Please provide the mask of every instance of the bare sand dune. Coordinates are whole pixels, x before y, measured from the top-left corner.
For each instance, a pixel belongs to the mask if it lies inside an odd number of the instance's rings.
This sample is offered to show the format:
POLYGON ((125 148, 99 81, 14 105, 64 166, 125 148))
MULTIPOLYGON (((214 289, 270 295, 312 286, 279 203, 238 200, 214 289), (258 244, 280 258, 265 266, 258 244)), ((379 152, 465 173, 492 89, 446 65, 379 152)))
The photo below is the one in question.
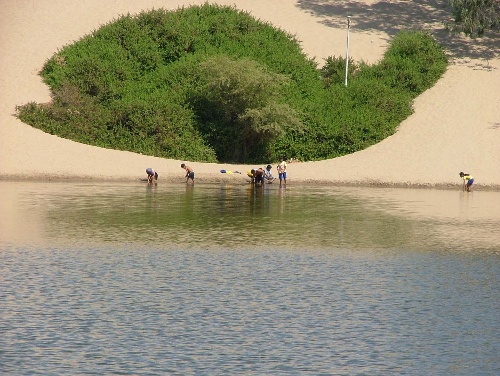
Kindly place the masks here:
MULTIPOLYGON (((311 181, 325 183, 393 185, 398 186, 456 186, 461 184, 458 171, 469 172, 475 176, 478 188, 500 188, 500 65, 498 36, 471 41, 445 32, 441 22, 447 16, 437 1, 347 1, 237 0, 227 1, 217 0, 219 4, 232 5, 297 36, 305 52, 321 64, 328 55, 345 55, 346 33, 346 15, 352 15, 350 57, 372 63, 381 58, 390 39, 399 29, 410 27, 426 27, 447 47, 453 63, 438 84, 417 98, 414 105, 415 113, 402 123, 395 135, 363 151, 344 157, 317 162, 291 163, 288 169, 290 183, 311 181)), ((183 173, 179 166, 181 161, 163 159, 84 145, 43 133, 14 118, 15 106, 32 101, 45 102, 50 100, 49 91, 37 74, 45 62, 59 49, 123 14, 161 7, 171 9, 205 2, 197 1, 118 0, 114 1, 82 0, 1 0, 0 29, 0 178, 17 179, 56 179, 66 176, 85 179, 134 180, 144 176, 145 168, 152 165, 163 177, 181 181, 183 173)), ((188 163, 195 169, 198 182, 221 179, 244 179, 244 175, 222 175, 220 169, 247 171, 250 166, 235 166, 199 163, 188 163)))

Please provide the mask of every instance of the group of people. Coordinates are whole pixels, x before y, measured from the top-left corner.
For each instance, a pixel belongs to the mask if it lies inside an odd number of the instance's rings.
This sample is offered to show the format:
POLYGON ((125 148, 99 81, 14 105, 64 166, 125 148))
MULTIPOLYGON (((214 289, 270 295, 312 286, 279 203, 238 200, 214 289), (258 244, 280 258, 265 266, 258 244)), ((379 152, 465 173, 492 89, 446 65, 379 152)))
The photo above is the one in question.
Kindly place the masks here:
MULTIPOLYGON (((271 169, 272 171, 272 165, 267 165, 265 169, 262 168, 252 169, 247 172, 247 174, 251 179, 251 183, 260 186, 266 183, 273 183, 276 179, 272 174, 271 169)), ((283 157, 281 157, 279 162, 277 166, 278 176, 280 183, 280 187, 286 186, 286 182, 287 176, 286 170, 287 164, 283 157)))
MULTIPOLYGON (((273 166, 267 165, 265 169, 262 168, 252 169, 247 172, 247 174, 251 179, 252 184, 259 185, 259 186, 265 183, 273 183, 276 179, 273 175, 271 171, 273 166)), ((287 173, 286 172, 287 164, 282 156, 277 166, 278 176, 280 183, 280 188, 283 184, 286 186, 287 173)), ((153 169, 149 167, 146 170, 148 184, 156 184, 159 174, 153 169)), ((184 163, 182 163, 181 166, 186 172, 185 179, 188 184, 190 179, 194 185, 195 174, 192 168, 188 166, 184 163)))
MULTIPOLYGON (((251 179, 251 183, 260 186, 266 183, 272 183, 277 179, 271 174, 272 167, 269 163, 265 169, 261 168, 248 170, 247 174, 251 179)), ((277 166, 278 176, 281 188, 284 183, 285 188, 286 186, 287 173, 286 172, 287 164, 283 157, 281 157, 277 166)), ((469 192, 470 192, 475 179, 468 173, 460 172, 459 175, 463 180, 463 190, 469 192)), ((190 179, 194 185, 194 180, 195 174, 192 168, 183 163, 180 165, 186 172, 185 178, 187 184, 190 179)), ((153 168, 147 168, 146 171, 148 184, 154 184, 158 179, 158 174, 153 168)))
MULTIPOLYGON (((158 174, 155 170, 151 168, 147 168, 146 171, 148 184, 155 184, 158 179, 158 174)), ((194 183, 195 174, 192 168, 188 166, 184 163, 182 163, 181 166, 186 172, 186 183, 188 183, 190 179, 194 185, 194 183)))

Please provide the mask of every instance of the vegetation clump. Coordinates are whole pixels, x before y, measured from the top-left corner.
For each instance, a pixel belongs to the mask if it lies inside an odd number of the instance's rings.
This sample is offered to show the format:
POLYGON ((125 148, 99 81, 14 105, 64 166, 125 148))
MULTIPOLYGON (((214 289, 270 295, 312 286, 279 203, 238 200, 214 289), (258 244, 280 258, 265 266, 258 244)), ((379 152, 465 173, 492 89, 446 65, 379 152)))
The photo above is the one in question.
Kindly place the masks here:
POLYGON ((454 19, 454 23, 447 23, 447 27, 451 30, 457 32, 461 32, 470 37, 482 37, 487 30, 497 30, 500 25, 500 1, 496 0, 449 0, 449 2, 454 19))
POLYGON ((373 66, 350 61, 349 86, 344 86, 343 58, 329 57, 322 69, 302 52, 299 42, 291 35, 232 7, 205 4, 171 11, 161 9, 121 17, 57 52, 43 67, 41 74, 45 82, 50 86, 53 100, 47 104, 30 103, 17 107, 17 115, 23 121, 46 132, 87 144, 168 158, 197 161, 252 163, 277 159, 280 154, 303 160, 317 160, 335 157, 361 150, 393 134, 397 126, 412 113, 412 100, 435 83, 446 69, 447 60, 441 47, 425 32, 402 32, 395 37, 382 60, 373 66))

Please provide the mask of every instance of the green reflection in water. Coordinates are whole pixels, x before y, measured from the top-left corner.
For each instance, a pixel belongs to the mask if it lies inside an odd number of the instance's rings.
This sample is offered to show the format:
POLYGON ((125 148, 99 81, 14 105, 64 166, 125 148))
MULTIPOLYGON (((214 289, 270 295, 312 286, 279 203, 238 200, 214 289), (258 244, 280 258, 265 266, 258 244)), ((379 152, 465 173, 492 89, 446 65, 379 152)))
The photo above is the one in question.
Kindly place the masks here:
POLYGON ((156 248, 197 249, 287 249, 302 250, 357 249, 438 250, 500 252, 500 238, 497 232, 500 225, 500 216, 494 202, 500 203, 500 192, 475 192, 472 196, 453 191, 400 189, 350 188, 323 186, 292 186, 281 190, 276 184, 255 189, 251 185, 203 184, 192 185, 162 183, 154 187, 139 183, 24 183, 0 182, 3 194, 0 203, 4 218, 2 237, 15 243, 29 238, 33 245, 70 245, 87 246, 104 243, 139 245, 149 245, 156 248))
POLYGON ((276 186, 254 188, 250 186, 200 185, 183 187, 176 186, 138 187, 118 189, 112 194, 108 192, 95 192, 91 195, 70 195, 47 210, 47 220, 50 237, 66 234, 68 238, 98 241, 139 242, 150 242, 166 247, 185 247, 266 248, 279 247, 305 249, 330 248, 387 248, 412 246, 415 235, 415 222, 384 213, 368 206, 361 200, 350 197, 331 189, 300 187, 281 189, 276 186))

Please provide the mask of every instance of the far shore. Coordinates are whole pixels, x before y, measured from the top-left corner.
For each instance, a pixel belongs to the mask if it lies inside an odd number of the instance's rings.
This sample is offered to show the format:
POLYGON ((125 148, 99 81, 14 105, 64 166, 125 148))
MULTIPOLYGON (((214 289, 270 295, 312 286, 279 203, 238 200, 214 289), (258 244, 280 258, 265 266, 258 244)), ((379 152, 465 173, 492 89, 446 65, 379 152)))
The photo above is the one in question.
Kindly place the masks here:
MULTIPOLYGON (((288 188, 308 186, 354 187, 365 188, 393 188, 416 189, 461 190, 462 190, 462 183, 425 184, 413 183, 390 183, 379 181, 341 181, 314 179, 294 179, 288 178, 287 185, 288 188)), ((125 184, 131 184, 144 183, 147 179, 143 177, 132 178, 125 176, 85 176, 71 175, 63 177, 59 175, 45 175, 44 174, 31 176, 14 175, 8 176, 0 176, 0 182, 17 182, 21 183, 26 182, 83 183, 95 183, 110 184, 114 183, 125 184)), ((233 174, 229 175, 220 173, 196 173, 195 185, 225 184, 238 185, 249 185, 250 181, 245 174, 233 174)), ((180 175, 161 177, 157 182, 156 185, 171 184, 181 185, 186 184, 191 185, 191 183, 186 183, 184 176, 180 175)), ((500 185, 479 185, 475 184, 472 191, 500 191, 500 185)), ((273 184, 265 184, 271 189, 279 186, 279 181, 276 180, 273 184)))

